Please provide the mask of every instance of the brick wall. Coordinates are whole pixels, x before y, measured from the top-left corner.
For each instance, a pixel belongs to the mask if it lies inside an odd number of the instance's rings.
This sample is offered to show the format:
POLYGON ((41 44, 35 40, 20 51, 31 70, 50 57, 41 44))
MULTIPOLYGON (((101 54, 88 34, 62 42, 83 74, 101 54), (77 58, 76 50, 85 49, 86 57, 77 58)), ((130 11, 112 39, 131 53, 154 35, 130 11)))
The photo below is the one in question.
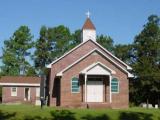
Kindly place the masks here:
MULTIPOLYGON (((85 68, 86 67, 94 63, 95 62, 101 62, 107 66, 108 67, 116 71, 117 74, 114 76, 118 77, 121 82, 120 83, 120 87, 122 87, 123 88, 120 92, 120 93, 116 95, 114 93, 113 98, 113 102, 114 104, 112 106, 116 105, 117 107, 121 107, 121 103, 123 102, 120 102, 116 101, 116 97, 122 96, 124 98, 123 100, 125 105, 122 106, 123 107, 127 107, 128 105, 128 82, 126 73, 123 72, 112 63, 101 56, 95 56, 91 55, 84 60, 77 64, 67 71, 64 74, 61 79, 61 105, 78 104, 80 104, 82 97, 82 92, 84 92, 85 91, 81 89, 85 87, 82 87, 81 85, 80 93, 74 94, 71 93, 71 78, 74 76, 79 76, 79 72, 85 68), (124 88, 123 87, 121 86, 124 86, 124 88)), ((66 56, 57 62, 52 65, 50 77, 50 82, 49 80, 50 88, 49 86, 50 92, 50 105, 52 106, 56 106, 56 99, 55 95, 54 97, 52 96, 54 84, 54 82, 56 74, 74 62, 79 59, 86 54, 91 51, 95 48, 97 48, 100 50, 114 61, 116 62, 123 67, 126 68, 126 66, 125 66, 114 59, 103 50, 91 41, 88 41, 80 47, 75 50, 71 53, 66 56)), ((106 93, 107 95, 109 94, 107 93, 106 93)), ((108 88, 107 89, 108 91, 108 88)), ((107 98, 108 100, 108 97, 107 98)))
MULTIPOLYGON (((81 104, 82 102, 82 88, 81 86, 80 93, 71 93, 71 81, 72 77, 77 76, 79 76, 79 74, 83 69, 92 64, 96 62, 100 62, 104 64, 115 71, 116 71, 116 74, 113 76, 116 77, 119 79, 120 90, 119 93, 112 93, 112 103, 111 107, 116 108, 127 108, 128 106, 128 81, 126 73, 123 72, 110 62, 108 61, 100 55, 90 55, 85 59, 78 63, 70 69, 64 73, 61 79, 61 105, 64 106, 68 106, 72 104, 81 104)), ((107 92, 106 90, 107 97, 107 101, 105 102, 109 102, 109 89, 107 86, 107 92)), ((106 79, 104 80, 108 80, 110 79, 106 79)))
MULTIPOLYGON (((3 85, 2 92, 2 103, 11 103, 18 102, 23 103, 24 101, 25 96, 24 91, 25 87, 17 87, 17 96, 11 96, 11 88, 13 87, 9 86, 5 87, 3 85)), ((36 87, 27 87, 25 88, 30 88, 30 101, 29 102, 33 104, 35 104, 36 96, 36 87)))

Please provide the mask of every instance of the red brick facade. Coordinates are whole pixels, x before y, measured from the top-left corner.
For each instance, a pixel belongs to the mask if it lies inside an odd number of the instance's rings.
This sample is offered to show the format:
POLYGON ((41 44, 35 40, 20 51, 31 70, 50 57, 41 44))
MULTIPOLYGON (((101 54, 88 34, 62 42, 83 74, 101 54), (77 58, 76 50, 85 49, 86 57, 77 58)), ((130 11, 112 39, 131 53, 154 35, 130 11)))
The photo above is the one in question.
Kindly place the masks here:
POLYGON ((113 61, 115 62, 125 69, 126 69, 126 66, 107 53, 101 48, 93 42, 94 41, 89 40, 67 55, 58 61, 52 64, 51 68, 50 79, 50 84, 49 88, 50 98, 49 104, 52 106, 60 105, 61 106, 65 106, 72 107, 70 106, 78 107, 82 106, 85 104, 84 99, 84 76, 79 73, 84 69, 90 65, 94 63, 99 62, 103 63, 103 64, 116 72, 116 74, 111 77, 115 77, 118 78, 119 82, 119 93, 112 93, 112 101, 110 104, 109 99, 110 93, 109 80, 109 76, 104 76, 102 77, 103 81, 103 92, 103 102, 107 107, 116 108, 127 108, 128 106, 129 101, 128 96, 129 92, 128 87, 128 77, 126 72, 125 72, 119 67, 113 63, 113 61), (56 77, 57 72, 58 73, 79 59, 84 56, 91 51, 95 49, 95 48, 101 51, 106 57, 99 53, 95 54, 92 54, 83 59, 64 72, 62 76, 60 77, 56 77), (80 84, 80 92, 78 93, 72 93, 71 90, 71 79, 75 76, 79 78, 80 84), (108 56, 111 59, 107 59, 108 56))
POLYGON ((40 88, 38 87, 27 87, 29 86, 24 87, 18 86, 14 86, 15 87, 17 88, 17 94, 16 96, 12 96, 11 93, 11 89, 13 86, 8 86, 6 88, 5 85, 2 89, 2 103, 18 103, 16 102, 21 103, 26 103, 24 102, 35 104, 36 100, 36 99, 40 99, 38 98, 36 98, 36 88, 40 88), (25 88, 29 88, 30 90, 30 100, 25 100, 25 88))
POLYGON ((38 105, 39 104, 40 96, 40 88, 41 78, 39 77, 23 76, 2 76, 0 79, 0 84, 2 87, 2 103, 29 103, 38 105), (12 88, 14 89, 12 92, 12 88))

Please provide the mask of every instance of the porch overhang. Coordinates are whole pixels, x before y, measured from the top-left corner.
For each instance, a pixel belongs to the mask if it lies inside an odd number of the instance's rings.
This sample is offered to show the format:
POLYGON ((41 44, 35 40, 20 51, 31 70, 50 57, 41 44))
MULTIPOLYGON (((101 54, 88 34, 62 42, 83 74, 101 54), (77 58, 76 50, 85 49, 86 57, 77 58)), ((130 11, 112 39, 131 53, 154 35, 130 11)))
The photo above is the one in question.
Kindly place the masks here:
POLYGON ((95 63, 94 63, 89 66, 80 72, 80 74, 95 75, 111 75, 116 74, 116 72, 103 64, 99 62, 95 63))

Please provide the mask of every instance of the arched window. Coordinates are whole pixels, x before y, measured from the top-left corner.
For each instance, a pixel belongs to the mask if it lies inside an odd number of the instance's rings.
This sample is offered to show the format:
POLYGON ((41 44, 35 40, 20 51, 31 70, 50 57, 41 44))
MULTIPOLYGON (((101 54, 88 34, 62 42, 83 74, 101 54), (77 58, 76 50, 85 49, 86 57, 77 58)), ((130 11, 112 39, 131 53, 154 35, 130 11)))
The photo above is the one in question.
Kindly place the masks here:
POLYGON ((71 89, 72 93, 78 93, 79 91, 79 79, 77 77, 73 77, 71 81, 71 89))
POLYGON ((114 93, 118 93, 119 91, 119 82, 117 78, 113 78, 111 81, 111 92, 114 93))

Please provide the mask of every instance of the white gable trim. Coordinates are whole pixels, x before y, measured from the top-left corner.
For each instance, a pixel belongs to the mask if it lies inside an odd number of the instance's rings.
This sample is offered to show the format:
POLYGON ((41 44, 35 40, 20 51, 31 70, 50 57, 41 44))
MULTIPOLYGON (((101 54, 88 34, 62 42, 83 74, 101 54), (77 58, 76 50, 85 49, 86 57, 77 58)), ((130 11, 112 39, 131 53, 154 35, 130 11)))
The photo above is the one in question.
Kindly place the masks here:
POLYGON ((115 56, 113 54, 103 47, 98 43, 93 41, 93 42, 106 52, 114 58, 127 67, 128 70, 132 70, 132 68, 124 62, 115 56))
POLYGON ((79 59, 67 67, 57 74, 57 76, 62 76, 64 71, 65 71, 80 61, 89 55, 96 50, 98 49, 94 49, 88 53, 84 56, 79 59))
POLYGON ((24 83, 0 83, 0 85, 5 86, 40 86, 40 84, 36 84, 24 83))
POLYGON ((104 53, 99 50, 99 49, 96 48, 94 49, 88 53, 84 56, 79 59, 64 69, 60 72, 56 74, 58 75, 55 76, 62 76, 64 71, 68 70, 70 68, 80 61, 85 58, 89 55, 95 51, 97 51, 98 52, 106 58, 110 60, 112 62, 122 70, 128 74, 128 77, 133 77, 133 75, 131 74, 125 69, 114 61, 110 58, 105 55, 104 53))
POLYGON ((88 41, 90 40, 88 40, 86 41, 81 43, 66 53, 59 58, 55 60, 51 63, 48 65, 47 64, 47 68, 51 68, 51 65, 55 63, 66 56, 67 55, 69 54, 76 49, 88 41))
POLYGON ((47 64, 47 68, 51 68, 52 64, 56 63, 58 61, 63 58, 67 55, 69 54, 76 49, 82 45, 89 41, 92 41, 93 42, 106 52, 114 58, 127 67, 128 70, 132 70, 132 68, 128 65, 115 56, 107 50, 104 48, 98 43, 97 42, 90 39, 88 40, 84 42, 83 42, 74 48, 69 51, 65 54, 59 58, 53 61, 53 62, 48 65, 47 64))
POLYGON ((101 62, 97 62, 95 63, 94 63, 86 68, 79 73, 84 74, 91 74, 89 72, 94 69, 95 69, 95 67, 99 65, 100 66, 102 66, 100 67, 107 69, 105 71, 109 72, 108 71, 110 72, 108 74, 101 72, 103 73, 98 73, 99 71, 100 70, 95 70, 98 72, 93 74, 100 74, 103 75, 101 74, 106 75, 116 74, 116 72, 103 64, 101 62))

